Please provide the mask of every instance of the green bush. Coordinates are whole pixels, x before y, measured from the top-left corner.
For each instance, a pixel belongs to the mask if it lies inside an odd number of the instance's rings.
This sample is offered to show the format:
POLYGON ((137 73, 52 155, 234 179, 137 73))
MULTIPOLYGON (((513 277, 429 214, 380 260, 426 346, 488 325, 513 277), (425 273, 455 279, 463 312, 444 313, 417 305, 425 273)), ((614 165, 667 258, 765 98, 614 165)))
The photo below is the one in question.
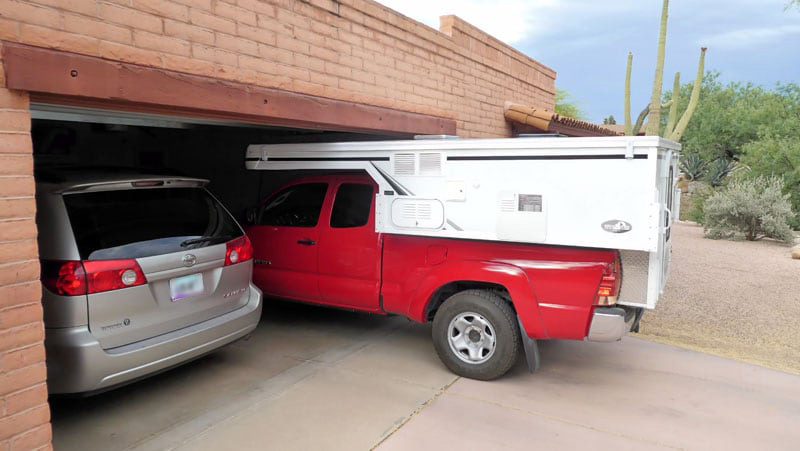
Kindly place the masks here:
POLYGON ((704 205, 707 199, 714 193, 714 189, 706 183, 695 182, 692 186, 693 186, 689 201, 690 205, 687 214, 689 220, 702 224, 705 224, 704 205))
POLYGON ((794 236, 788 222, 793 216, 788 195, 783 194, 783 183, 780 178, 759 176, 754 178, 733 180, 723 189, 711 195, 704 204, 704 227, 708 238, 736 238, 740 235, 750 241, 768 237, 792 244, 794 236))

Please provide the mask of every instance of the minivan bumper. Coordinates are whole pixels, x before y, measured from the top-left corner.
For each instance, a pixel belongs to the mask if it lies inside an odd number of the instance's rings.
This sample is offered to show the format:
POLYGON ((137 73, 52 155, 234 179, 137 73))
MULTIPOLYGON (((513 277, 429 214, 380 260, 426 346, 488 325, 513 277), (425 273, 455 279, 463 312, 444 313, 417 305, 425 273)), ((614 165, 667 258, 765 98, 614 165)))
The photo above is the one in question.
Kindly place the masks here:
POLYGON ((45 341, 48 378, 48 389, 51 394, 77 393, 98 391, 138 379, 156 372, 170 368, 203 355, 243 337, 255 329, 260 319, 262 307, 262 292, 251 283, 248 290, 249 302, 240 308, 209 320, 155 337, 115 348, 103 349, 86 326, 67 328, 47 329, 45 341))

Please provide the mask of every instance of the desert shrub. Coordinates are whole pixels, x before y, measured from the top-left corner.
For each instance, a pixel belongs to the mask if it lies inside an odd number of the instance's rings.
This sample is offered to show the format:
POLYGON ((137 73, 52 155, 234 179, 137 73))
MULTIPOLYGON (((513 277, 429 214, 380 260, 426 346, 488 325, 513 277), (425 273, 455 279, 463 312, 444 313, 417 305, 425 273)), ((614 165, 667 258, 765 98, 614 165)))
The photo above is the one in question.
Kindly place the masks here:
MULTIPOLYGON (((754 175, 773 175, 782 177, 784 184, 784 192, 789 195, 793 210, 800 213, 800 137, 778 137, 769 135, 763 137, 759 140, 743 145, 743 151, 742 162, 751 167, 754 175)), ((800 229, 800 217, 795 216, 794 220, 789 223, 794 229, 800 229)))
POLYGON ((715 192, 713 188, 707 184, 702 182, 693 182, 691 185, 689 201, 689 208, 687 214, 688 219, 703 225, 705 221, 704 209, 704 205, 707 199, 715 192))
POLYGON ((772 238, 789 243, 793 242, 794 236, 788 222, 793 215, 788 195, 783 194, 783 183, 780 178, 760 176, 753 178, 745 178, 733 180, 724 188, 711 195, 704 203, 704 224, 707 238, 735 238, 740 235, 751 241, 766 237, 772 238))

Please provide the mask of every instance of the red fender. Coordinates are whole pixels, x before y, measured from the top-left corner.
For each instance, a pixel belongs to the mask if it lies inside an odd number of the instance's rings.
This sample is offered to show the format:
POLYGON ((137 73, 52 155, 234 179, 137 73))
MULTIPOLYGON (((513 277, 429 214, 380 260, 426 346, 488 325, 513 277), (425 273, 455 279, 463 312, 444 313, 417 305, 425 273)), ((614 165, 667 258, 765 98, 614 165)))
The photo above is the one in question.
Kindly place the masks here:
POLYGON ((500 285, 507 289, 510 295, 516 311, 529 337, 535 339, 547 339, 549 336, 544 326, 532 284, 526 273, 518 267, 508 264, 486 261, 458 261, 444 263, 435 267, 425 276, 412 296, 408 307, 407 316, 414 321, 422 322, 426 320, 425 316, 426 308, 434 293, 441 287, 452 282, 467 281, 490 283, 500 285))

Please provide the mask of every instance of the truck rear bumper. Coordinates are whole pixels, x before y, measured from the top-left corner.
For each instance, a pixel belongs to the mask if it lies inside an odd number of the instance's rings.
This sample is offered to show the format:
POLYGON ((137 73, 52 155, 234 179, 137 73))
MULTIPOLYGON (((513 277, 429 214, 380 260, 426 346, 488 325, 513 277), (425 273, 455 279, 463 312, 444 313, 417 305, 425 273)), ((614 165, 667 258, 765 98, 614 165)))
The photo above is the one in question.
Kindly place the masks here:
POLYGON ((603 342, 610 342, 619 341, 626 333, 628 329, 625 319, 625 312, 622 308, 613 307, 609 308, 596 308, 593 314, 589 331, 587 338, 588 341, 603 342))

